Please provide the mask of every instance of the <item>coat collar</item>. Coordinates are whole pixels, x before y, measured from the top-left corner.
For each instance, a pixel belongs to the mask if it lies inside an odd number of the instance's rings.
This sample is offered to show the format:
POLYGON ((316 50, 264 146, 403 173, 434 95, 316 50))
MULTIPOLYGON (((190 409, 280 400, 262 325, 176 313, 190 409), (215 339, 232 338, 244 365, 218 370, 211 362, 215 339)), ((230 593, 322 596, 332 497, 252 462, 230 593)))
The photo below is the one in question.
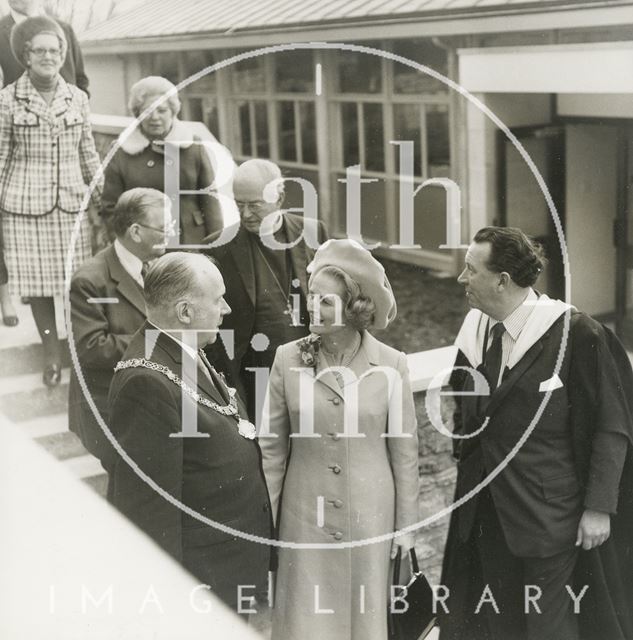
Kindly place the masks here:
POLYGON ((113 245, 106 249, 105 258, 109 271, 111 279, 117 283, 117 290, 134 306, 145 316, 146 310, 142 289, 139 285, 122 266, 119 260, 113 245))
MULTIPOLYGON (((178 376, 182 378, 183 356, 183 350, 181 345, 169 335, 161 331, 158 336, 155 344, 153 354, 147 359, 163 364, 169 368, 178 376)), ((207 396, 214 402, 221 405, 225 405, 226 401, 215 386, 210 377, 207 377, 201 367, 201 362, 196 361, 197 371, 197 388, 207 396)), ((143 328, 143 334, 148 330, 156 330, 156 327, 147 320, 143 328)), ((187 354, 186 358, 191 358, 187 354)))
MULTIPOLYGON (((235 264, 235 269, 241 278, 245 289, 253 306, 256 304, 256 298, 254 264, 248 233, 238 222, 239 227, 233 240, 226 244, 227 249, 235 264)), ((306 268, 311 258, 308 254, 306 243, 302 240, 288 250, 293 273, 300 283, 300 288, 304 296, 307 297, 308 289, 306 268)), ((297 239, 303 231, 302 218, 284 213, 283 220, 283 229, 286 236, 285 242, 291 243, 297 239)))
MULTIPOLYGON (((164 145, 162 142, 152 143, 144 134, 139 124, 126 138, 122 133, 118 140, 119 144, 124 151, 131 155, 137 155, 141 153, 150 146, 153 150, 159 153, 164 153, 164 145)), ((188 148, 194 143, 195 139, 194 133, 190 127, 175 117, 172 128, 165 138, 166 141, 176 144, 183 148, 188 148)))
MULTIPOLYGON (((361 343, 357 352, 348 367, 354 375, 353 382, 357 382, 363 375, 370 371, 372 367, 379 366, 380 362, 379 348, 380 344, 369 332, 364 331, 361 339, 361 343)), ((332 372, 327 370, 329 365, 322 351, 318 351, 316 373, 319 376, 318 381, 326 385, 340 397, 345 398, 344 390, 339 385, 336 378, 332 372)))
POLYGON ((24 72, 17 80, 15 84, 15 99, 26 104, 26 109, 40 116, 45 117, 52 115, 57 117, 64 114, 69 108, 73 101, 73 94, 71 89, 67 82, 59 74, 58 82, 53 100, 49 106, 31 82, 28 72, 24 72))

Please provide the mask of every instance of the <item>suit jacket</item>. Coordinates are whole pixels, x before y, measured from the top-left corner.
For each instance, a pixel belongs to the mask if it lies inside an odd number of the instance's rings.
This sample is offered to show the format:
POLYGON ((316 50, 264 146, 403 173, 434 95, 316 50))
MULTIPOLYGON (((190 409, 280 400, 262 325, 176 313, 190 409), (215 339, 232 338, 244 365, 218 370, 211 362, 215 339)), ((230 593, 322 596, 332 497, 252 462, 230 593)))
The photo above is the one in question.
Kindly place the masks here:
MULTIPOLYGON (((232 383, 242 389, 246 386, 243 379, 242 362, 250 343, 254 330, 256 294, 256 281, 253 261, 246 230, 238 224, 235 228, 228 230, 236 236, 229 242, 219 247, 204 251, 218 262, 226 287, 226 300, 233 312, 223 319, 222 329, 234 331, 234 358, 228 361, 226 352, 220 345, 219 339, 213 346, 211 352, 215 361, 224 368, 232 383)), ((294 275, 299 281, 298 292, 306 298, 308 292, 306 268, 313 258, 315 250, 302 241, 288 250, 294 275)), ((285 212, 283 219, 289 243, 303 232, 303 217, 285 212)), ((321 244, 327 239, 327 233, 323 223, 318 222, 318 239, 321 244)), ((204 242, 213 242, 219 237, 220 231, 206 238, 204 242)), ((271 365, 277 345, 271 345, 271 365)), ((284 313, 285 309, 279 309, 279 314, 284 313)), ((308 326, 304 333, 308 334, 308 326)))
MULTIPOLYGON (((143 478, 118 454, 112 471, 108 497, 115 506, 205 584, 209 584, 215 594, 231 606, 235 605, 238 585, 254 585, 265 589, 270 553, 265 544, 248 541, 204 523, 190 515, 191 511, 238 531, 265 538, 270 537, 271 525, 269 502, 261 467, 261 458, 258 444, 239 435, 236 420, 197 402, 197 430, 202 437, 169 437, 182 431, 182 392, 180 387, 159 371, 141 367, 124 369, 115 373, 109 395, 110 427, 122 449, 154 486, 143 478), (183 507, 172 504, 171 499, 179 501, 183 507)), ((183 357, 181 346, 166 334, 160 334, 150 358, 152 362, 165 367, 182 379, 183 357)), ((216 375, 215 384, 202 374, 198 376, 197 392, 210 401, 225 406, 227 402, 220 392, 221 385, 216 375)), ((124 360, 145 357, 145 333, 152 325, 145 324, 133 338, 124 356, 124 360)), ((243 416, 243 406, 239 400, 240 412, 243 416)))
MULTIPOLYGON (((88 86, 89 81, 85 73, 82 53, 76 36, 71 26, 67 23, 56 19, 64 32, 68 46, 66 58, 60 72, 63 78, 68 82, 75 85, 89 96, 88 86)), ((24 73, 25 69, 13 55, 10 45, 10 34, 15 22, 12 15, 9 14, 0 19, 0 66, 3 77, 0 82, 4 86, 12 83, 24 73)))
MULTIPOLYGON (((144 323, 146 315, 142 288, 121 265, 113 245, 110 245, 82 265, 73 275, 70 288, 70 301, 72 338, 83 377, 93 401, 104 421, 108 425, 107 398, 116 363, 121 359, 133 335, 144 323), (89 299, 108 298, 117 299, 116 303, 89 303, 89 299)), ((73 367, 69 389, 69 429, 78 435, 87 450, 106 464, 114 451, 94 416, 77 378, 77 374, 73 367)))
MULTIPOLYGON (((554 373, 565 331, 564 316, 559 317, 527 351, 515 366, 505 372, 501 383, 493 393, 483 412, 479 410, 477 396, 463 396, 457 430, 462 434, 474 433, 488 416, 490 421, 480 435, 463 441, 459 456, 456 500, 465 495, 485 477, 499 467, 500 472, 488 485, 511 553, 520 557, 547 557, 573 547, 581 514, 585 508, 614 514, 617 509, 620 480, 630 434, 619 408, 621 402, 604 402, 614 398, 613 393, 599 383, 602 368, 609 364, 600 360, 596 346, 601 334, 600 325, 584 314, 575 314, 570 333, 570 348, 565 350, 557 379, 554 373), (590 437, 579 429, 578 414, 591 413, 591 407, 586 404, 591 397, 604 409, 590 437), (541 414, 537 414, 549 387, 548 380, 552 385, 552 393, 541 414), (578 443, 584 439, 583 456, 578 443)), ((454 512, 451 526, 456 526, 462 541, 466 543, 471 533, 477 502, 475 496, 454 512)), ((464 389, 471 390, 473 377, 469 375, 464 389)), ((462 352, 459 359, 473 366, 462 352)))
MULTIPOLYGON (((87 96, 75 86, 60 78, 52 103, 48 105, 34 87, 26 72, 20 78, 0 91, 0 209, 5 214, 43 216, 57 208, 70 213, 79 212, 86 191, 100 164, 92 135, 87 96)), ((96 190, 100 197, 100 185, 96 190)))

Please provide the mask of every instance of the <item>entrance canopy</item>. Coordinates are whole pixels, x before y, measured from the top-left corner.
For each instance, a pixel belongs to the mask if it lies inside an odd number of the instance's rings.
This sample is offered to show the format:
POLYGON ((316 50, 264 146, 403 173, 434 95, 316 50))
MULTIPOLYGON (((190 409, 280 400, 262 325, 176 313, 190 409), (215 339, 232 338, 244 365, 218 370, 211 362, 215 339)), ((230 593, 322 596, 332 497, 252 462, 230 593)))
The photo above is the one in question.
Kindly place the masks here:
POLYGON ((471 92, 482 93, 543 93, 566 94, 633 94, 633 93, 633 42, 587 43, 580 44, 459 49, 459 83, 471 92))

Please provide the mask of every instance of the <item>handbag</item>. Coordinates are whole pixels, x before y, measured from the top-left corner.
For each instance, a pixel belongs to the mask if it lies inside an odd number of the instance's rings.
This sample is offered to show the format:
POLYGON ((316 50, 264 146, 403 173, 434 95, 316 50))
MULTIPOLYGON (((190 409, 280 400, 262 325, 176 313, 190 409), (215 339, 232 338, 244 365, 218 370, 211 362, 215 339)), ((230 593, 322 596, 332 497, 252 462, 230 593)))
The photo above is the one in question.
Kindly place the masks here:
POLYGON ((410 560, 412 572, 411 580, 405 585, 399 585, 401 558, 401 551, 399 547, 395 560, 393 579, 393 585, 401 588, 392 590, 392 595, 389 602, 388 613, 389 640, 421 640, 426 637, 434 626, 436 621, 436 615, 433 611, 433 591, 426 578, 419 568, 414 548, 410 550, 410 560), (408 605, 405 611, 405 600, 408 605))

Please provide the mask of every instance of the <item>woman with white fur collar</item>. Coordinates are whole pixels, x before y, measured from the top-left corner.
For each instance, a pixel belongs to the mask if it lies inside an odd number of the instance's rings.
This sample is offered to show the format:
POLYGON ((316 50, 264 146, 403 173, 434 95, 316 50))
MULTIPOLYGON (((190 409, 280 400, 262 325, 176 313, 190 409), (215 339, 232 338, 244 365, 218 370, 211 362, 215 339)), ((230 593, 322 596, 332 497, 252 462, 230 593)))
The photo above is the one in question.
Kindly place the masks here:
MULTIPOLYGON (((214 170, 205 149, 189 127, 177 118, 181 105, 178 95, 174 92, 139 122, 137 128, 126 138, 122 134, 114 144, 118 147, 105 172, 102 215, 107 225, 117 200, 123 192, 135 187, 153 188, 165 192, 165 163, 168 169, 174 161, 165 155, 165 142, 176 143, 179 148, 180 173, 178 185, 179 191, 205 189, 214 182, 214 170)), ((207 235, 222 228, 223 224, 219 203, 213 195, 205 194, 180 195, 180 240, 182 244, 199 244, 207 235)), ((128 107, 137 119, 157 100, 175 89, 174 85, 166 79, 158 76, 147 76, 131 86, 128 107)))

